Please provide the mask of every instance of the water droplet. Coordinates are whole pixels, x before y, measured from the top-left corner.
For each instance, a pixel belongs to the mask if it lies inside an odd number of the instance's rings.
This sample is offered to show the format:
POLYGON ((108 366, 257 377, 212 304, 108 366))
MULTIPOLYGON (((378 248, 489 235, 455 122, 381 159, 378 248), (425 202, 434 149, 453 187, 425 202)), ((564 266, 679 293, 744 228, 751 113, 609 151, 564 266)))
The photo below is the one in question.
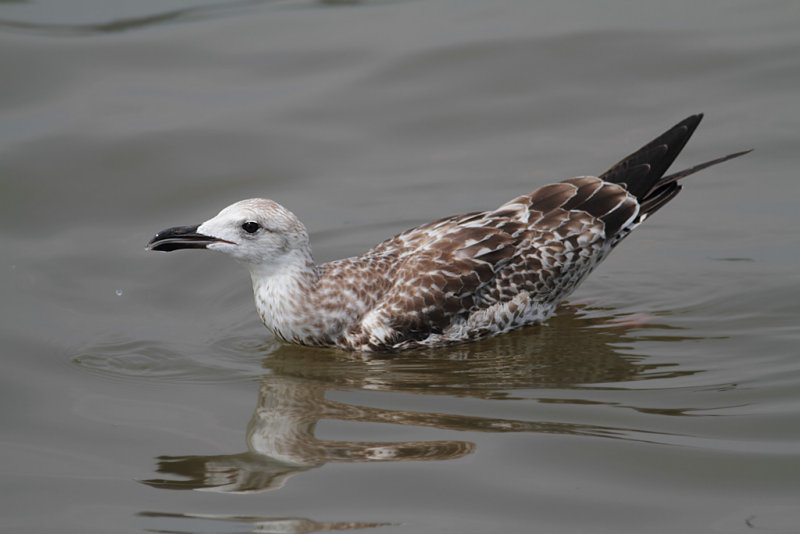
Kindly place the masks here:
POLYGON ((123 294, 123 290, 121 289, 117 289, 116 288, 115 293, 118 297, 121 297, 123 294))

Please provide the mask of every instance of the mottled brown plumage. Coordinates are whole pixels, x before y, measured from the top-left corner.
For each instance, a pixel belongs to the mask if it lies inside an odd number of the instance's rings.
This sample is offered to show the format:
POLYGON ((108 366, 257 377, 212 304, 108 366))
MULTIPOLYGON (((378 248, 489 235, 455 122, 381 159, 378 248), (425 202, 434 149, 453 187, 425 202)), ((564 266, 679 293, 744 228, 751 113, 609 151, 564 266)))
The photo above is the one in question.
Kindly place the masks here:
POLYGON ((389 351, 470 341, 544 321, 616 244, 681 190, 677 180, 709 166, 745 153, 726 156, 668 176, 664 174, 701 121, 701 114, 686 119, 597 177, 583 176, 544 186, 492 210, 448 217, 408 230, 380 244, 361 256, 315 265, 311 257, 307 232, 292 213, 272 201, 257 199, 236 203, 199 227, 170 229, 156 235, 149 246, 156 250, 205 247, 227 252, 250 267, 260 319, 280 338, 289 342, 360 350, 389 351))

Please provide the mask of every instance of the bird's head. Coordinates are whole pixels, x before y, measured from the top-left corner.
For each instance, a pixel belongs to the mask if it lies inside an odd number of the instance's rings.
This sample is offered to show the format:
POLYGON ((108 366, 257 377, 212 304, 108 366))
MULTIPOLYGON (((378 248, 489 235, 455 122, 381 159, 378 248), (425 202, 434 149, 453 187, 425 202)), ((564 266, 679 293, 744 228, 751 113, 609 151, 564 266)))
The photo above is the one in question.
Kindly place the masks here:
POLYGON ((238 202, 223 209, 218 215, 199 225, 174 227, 158 232, 147 245, 148 250, 162 251, 166 252, 175 250, 196 248, 213 250, 225 253, 248 266, 251 270, 280 265, 286 260, 308 253, 309 241, 307 230, 294 214, 272 200, 262 199, 251 199, 238 202))

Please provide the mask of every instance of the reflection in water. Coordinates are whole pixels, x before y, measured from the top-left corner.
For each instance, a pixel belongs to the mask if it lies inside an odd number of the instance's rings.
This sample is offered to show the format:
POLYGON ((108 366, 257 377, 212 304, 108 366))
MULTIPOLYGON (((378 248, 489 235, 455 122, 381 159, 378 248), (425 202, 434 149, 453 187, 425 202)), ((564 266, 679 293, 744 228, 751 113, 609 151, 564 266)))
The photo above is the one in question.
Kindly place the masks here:
MULTIPOLYGON (((406 353, 386 359, 328 350, 282 345, 267 356, 263 364, 269 372, 262 377, 257 405, 247 429, 247 451, 231 455, 158 457, 158 472, 179 477, 144 480, 145 484, 164 489, 193 489, 223 492, 258 492, 282 487, 290 476, 333 462, 370 462, 440 460, 459 458, 474 451, 474 443, 454 440, 386 442, 321 440, 314 435, 320 419, 429 427, 443 430, 498 433, 507 432, 529 432, 597 436, 640 440, 643 432, 627 429, 557 422, 543 422, 388 409, 348 404, 325 398, 330 391, 379 391, 496 399, 515 399, 514 391, 557 387, 578 392, 592 385, 678 375, 661 370, 657 364, 639 364, 636 356, 622 355, 614 348, 629 340, 624 326, 598 328, 588 319, 562 313, 545 328, 532 328, 486 341, 452 348, 406 353)), ((557 401, 580 404, 594 401, 576 398, 557 401)))
MULTIPOLYGON (((296 534, 326 531, 335 531, 373 528, 391 525, 390 523, 340 522, 319 522, 303 518, 287 517, 242 516, 228 515, 167 513, 153 512, 141 512, 139 516, 167 520, 179 520, 181 526, 186 527, 187 520, 214 521, 222 522, 227 529, 233 526, 245 525, 250 532, 267 533, 296 534)), ((195 532, 195 530, 188 531, 184 530, 147 530, 153 532, 169 532, 173 534, 180 532, 195 532)), ((213 532, 205 524, 202 532, 213 532)))
POLYGON ((514 390, 539 390, 545 388, 581 390, 596 384, 607 384, 637 380, 685 376, 696 371, 674 370, 670 364, 642 363, 643 357, 623 352, 634 342, 650 341, 667 342, 688 340, 677 334, 679 329, 653 323, 654 318, 648 318, 647 329, 668 331, 670 335, 658 336, 629 335, 631 328, 643 325, 613 318, 590 319, 564 309, 544 327, 534 327, 469 344, 386 355, 377 354, 351 355, 332 350, 309 350, 301 347, 284 345, 270 353, 264 365, 275 376, 303 378, 322 382, 338 389, 360 389, 409 393, 454 395, 490 399, 510 399, 515 397, 514 390))

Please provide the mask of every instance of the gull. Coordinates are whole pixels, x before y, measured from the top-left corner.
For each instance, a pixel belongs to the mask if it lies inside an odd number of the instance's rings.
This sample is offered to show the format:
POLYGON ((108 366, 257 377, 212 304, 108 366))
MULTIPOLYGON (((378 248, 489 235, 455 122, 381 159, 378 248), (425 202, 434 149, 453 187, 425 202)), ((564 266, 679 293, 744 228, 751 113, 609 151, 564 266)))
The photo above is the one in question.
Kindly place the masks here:
POLYGON ((544 322, 616 245, 681 191, 679 179, 751 151, 733 153, 669 175, 664 174, 697 128, 703 114, 690 116, 598 176, 582 176, 543 186, 489 211, 450 216, 405 231, 381 243, 362 255, 317 265, 312 258, 308 231, 293 213, 270 199, 249 199, 234 203, 201 225, 172 227, 157 233, 147 245, 148 250, 207 249, 225 253, 246 266, 251 275, 256 307, 262 322, 281 341, 303 345, 334 347, 356 351, 390 352, 473 341, 544 322))

